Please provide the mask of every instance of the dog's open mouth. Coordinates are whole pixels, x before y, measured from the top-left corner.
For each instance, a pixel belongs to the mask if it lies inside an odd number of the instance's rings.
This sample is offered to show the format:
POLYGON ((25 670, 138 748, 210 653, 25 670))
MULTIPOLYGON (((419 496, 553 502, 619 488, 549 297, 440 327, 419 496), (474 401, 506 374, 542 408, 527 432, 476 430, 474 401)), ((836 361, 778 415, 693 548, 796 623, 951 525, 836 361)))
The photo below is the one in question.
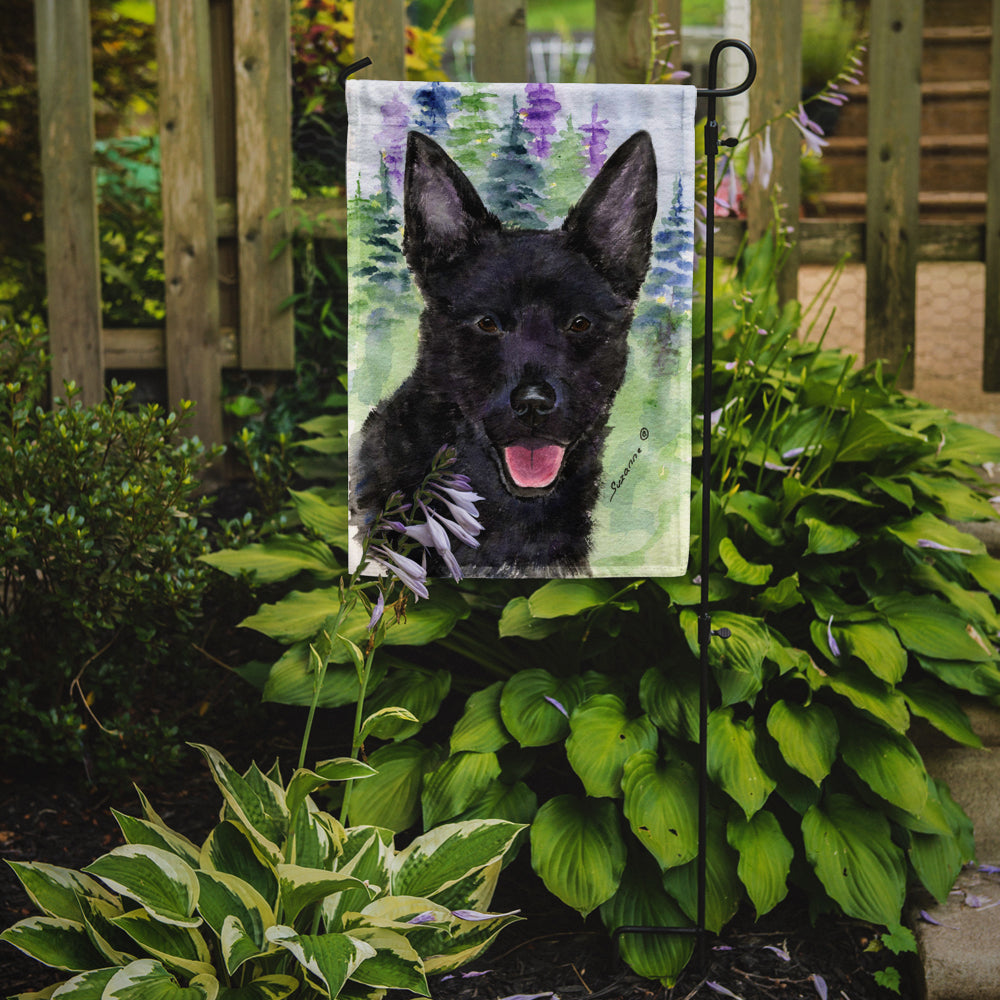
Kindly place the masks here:
POLYGON ((566 448, 552 442, 536 439, 525 439, 506 446, 503 450, 503 457, 507 472, 512 482, 521 489, 543 489, 552 485, 559 474, 566 448))

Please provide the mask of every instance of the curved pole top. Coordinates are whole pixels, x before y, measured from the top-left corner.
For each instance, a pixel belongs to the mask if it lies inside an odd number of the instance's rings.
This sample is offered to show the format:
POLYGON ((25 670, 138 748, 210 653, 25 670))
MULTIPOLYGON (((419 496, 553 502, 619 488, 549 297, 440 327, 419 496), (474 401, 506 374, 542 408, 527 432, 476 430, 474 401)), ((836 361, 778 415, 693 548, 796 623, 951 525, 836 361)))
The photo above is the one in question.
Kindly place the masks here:
POLYGON ((739 39, 723 39, 714 46, 709 58, 709 88, 698 88, 698 96, 711 98, 735 96, 748 90, 755 80, 757 69, 756 57, 750 45, 739 39), (721 52, 728 48, 736 48, 743 52, 749 65, 747 75, 742 83, 734 87, 726 88, 717 88, 718 63, 721 52))

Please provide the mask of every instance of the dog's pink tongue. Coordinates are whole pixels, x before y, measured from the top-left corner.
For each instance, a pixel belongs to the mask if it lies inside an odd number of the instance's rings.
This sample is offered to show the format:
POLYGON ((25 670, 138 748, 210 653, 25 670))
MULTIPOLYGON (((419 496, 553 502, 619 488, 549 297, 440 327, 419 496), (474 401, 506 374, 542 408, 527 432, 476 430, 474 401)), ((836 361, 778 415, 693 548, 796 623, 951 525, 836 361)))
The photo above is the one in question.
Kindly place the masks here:
POLYGON ((565 449, 559 445, 549 444, 533 447, 522 445, 509 445, 504 450, 504 457, 509 473, 515 484, 523 488, 543 488, 548 486, 554 481, 560 470, 565 449))

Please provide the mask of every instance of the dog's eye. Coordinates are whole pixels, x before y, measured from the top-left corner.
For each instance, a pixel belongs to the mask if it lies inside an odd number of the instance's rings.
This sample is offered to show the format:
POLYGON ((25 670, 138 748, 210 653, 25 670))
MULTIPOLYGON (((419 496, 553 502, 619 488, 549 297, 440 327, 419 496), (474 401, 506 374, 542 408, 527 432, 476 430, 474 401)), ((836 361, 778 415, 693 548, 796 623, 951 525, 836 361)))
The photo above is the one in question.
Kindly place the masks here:
POLYGON ((570 332, 579 333, 585 332, 591 328, 591 321, 582 315, 574 318, 569 326, 570 332))
POLYGON ((499 327, 494 319, 489 316, 484 316, 477 322, 477 326, 483 333, 494 334, 499 332, 499 327))

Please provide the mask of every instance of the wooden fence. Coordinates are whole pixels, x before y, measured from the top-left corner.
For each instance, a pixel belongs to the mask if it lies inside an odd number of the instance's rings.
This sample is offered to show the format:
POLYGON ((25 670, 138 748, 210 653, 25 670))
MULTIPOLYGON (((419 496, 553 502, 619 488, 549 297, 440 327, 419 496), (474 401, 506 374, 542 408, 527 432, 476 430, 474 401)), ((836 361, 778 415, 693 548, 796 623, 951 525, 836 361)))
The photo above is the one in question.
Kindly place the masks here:
MULTIPOLYGON (((85 402, 101 398, 107 369, 166 369, 169 401, 187 398, 198 402, 196 432, 205 441, 222 441, 221 369, 279 371, 293 367, 293 318, 283 304, 292 291, 291 253, 285 248, 296 218, 307 218, 314 237, 344 238, 344 201, 305 202, 291 212, 289 0, 157 0, 157 25, 166 284, 166 328, 116 331, 101 326, 87 0, 36 0, 50 329, 54 387, 71 378, 80 385, 85 402)), ((864 222, 803 219, 783 211, 798 240, 781 280, 783 295, 794 296, 799 263, 835 262, 847 252, 867 265, 866 355, 898 362, 914 344, 917 261, 930 260, 985 261, 987 270, 984 389, 1000 391, 1000 159, 1000 0, 993 0, 989 145, 991 164, 985 224, 919 222, 918 185, 922 0, 871 0, 867 216, 864 222)), ((750 94, 751 129, 799 102, 802 0, 753 0, 751 34, 760 70, 750 94)), ((595 64, 598 82, 640 82, 646 77, 650 14, 680 25, 682 0, 595 0, 595 64)), ((502 82, 526 79, 525 0, 474 0, 477 78, 502 82)), ((732 253, 745 228, 757 236, 772 218, 771 199, 798 207, 800 136, 789 122, 774 131, 775 169, 767 189, 748 192, 746 222, 725 219, 716 244, 719 254, 732 253)), ((366 75, 395 80, 404 76, 405 0, 356 0, 356 52, 374 59, 366 75)), ((903 382, 912 381, 912 352, 903 382)))

